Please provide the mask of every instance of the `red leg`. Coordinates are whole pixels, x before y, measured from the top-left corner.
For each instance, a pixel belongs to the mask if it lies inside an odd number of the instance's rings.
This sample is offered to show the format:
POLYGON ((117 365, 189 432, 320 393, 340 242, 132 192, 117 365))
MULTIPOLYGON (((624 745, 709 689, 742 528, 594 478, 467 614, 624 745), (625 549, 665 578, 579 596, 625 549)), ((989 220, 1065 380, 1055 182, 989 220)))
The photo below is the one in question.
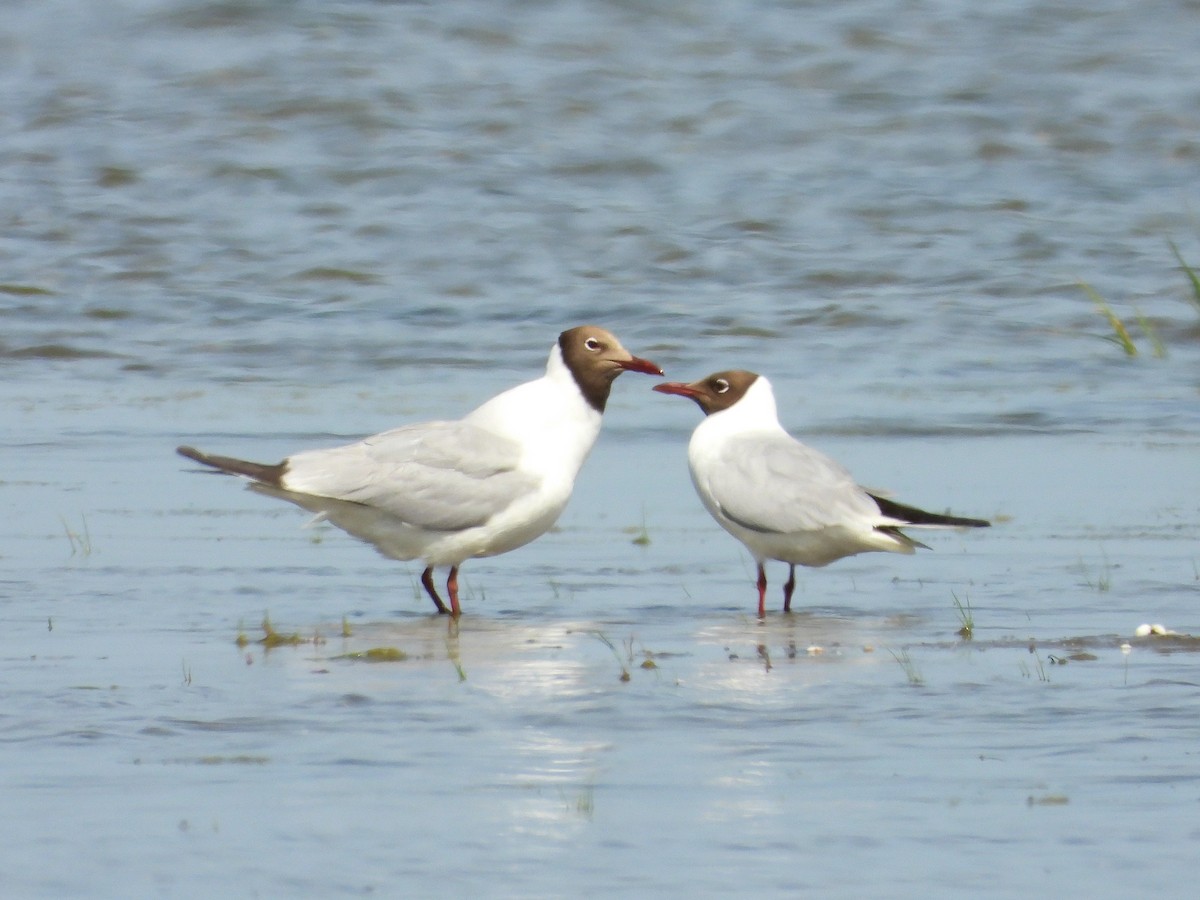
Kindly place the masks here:
POLYGON ((450 614, 455 620, 461 616, 461 612, 458 594, 458 565, 451 567, 447 582, 447 589, 449 594, 451 607, 450 614))
POLYGON ((421 576, 421 582, 427 593, 433 601, 439 614, 447 614, 450 612, 438 595, 432 580, 433 566, 427 566, 421 576))
POLYGON ((757 567, 758 571, 758 578, 757 582, 758 594, 758 616, 760 619, 765 618, 765 596, 767 585, 765 569, 763 564, 759 563, 757 567))
POLYGON ((789 565, 789 577, 784 587, 784 604, 783 608, 784 612, 790 612, 792 598, 795 586, 794 565, 789 565))

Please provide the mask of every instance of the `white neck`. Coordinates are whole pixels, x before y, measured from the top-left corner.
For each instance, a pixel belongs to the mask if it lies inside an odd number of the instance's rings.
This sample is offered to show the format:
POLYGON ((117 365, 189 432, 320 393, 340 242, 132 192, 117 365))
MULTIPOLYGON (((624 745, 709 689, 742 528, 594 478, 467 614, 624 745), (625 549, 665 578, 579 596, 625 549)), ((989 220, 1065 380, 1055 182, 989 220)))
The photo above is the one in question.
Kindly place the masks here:
POLYGON ((583 397, 556 343, 551 350, 543 377, 517 386, 494 397, 466 416, 467 421, 525 445, 525 464, 569 469, 573 477, 586 458, 599 433, 602 417, 583 397))
POLYGON ((783 427, 779 423, 776 403, 772 387, 767 378, 759 375, 739 401, 729 408, 713 414, 707 417, 704 424, 711 423, 714 430, 742 431, 747 430, 778 429, 783 427))

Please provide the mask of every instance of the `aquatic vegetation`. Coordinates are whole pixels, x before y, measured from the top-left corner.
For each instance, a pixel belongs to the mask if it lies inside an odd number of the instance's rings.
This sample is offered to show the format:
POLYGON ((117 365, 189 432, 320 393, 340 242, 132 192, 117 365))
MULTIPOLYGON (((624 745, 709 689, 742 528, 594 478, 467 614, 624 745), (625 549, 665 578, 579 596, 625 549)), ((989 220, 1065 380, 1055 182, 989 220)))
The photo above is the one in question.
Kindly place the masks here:
MULTIPOLYGON (((1078 285, 1090 298, 1100 314, 1106 319, 1112 333, 1104 338, 1120 347, 1127 356, 1139 356, 1139 349, 1126 325, 1099 293, 1088 283, 1079 280, 1078 285)), ((1151 345, 1152 355, 1156 358, 1165 358, 1168 350, 1150 319, 1135 305, 1133 310, 1139 329, 1151 345)), ((1200 313, 1200 274, 1185 261, 1176 243, 1167 241, 1172 253, 1188 280, 1190 288, 1189 303, 1200 313)))
POLYGON ((634 545, 641 546, 647 546, 651 543, 651 539, 647 527, 644 507, 643 507, 641 527, 630 527, 623 530, 627 533, 636 535, 631 541, 634 545))
POLYGON ((85 516, 80 515, 82 533, 74 531, 65 519, 61 519, 71 550, 70 556, 79 555, 85 557, 90 556, 93 550, 93 546, 85 516))
POLYGON ((1192 267, 1187 264, 1174 242, 1168 241, 1170 247, 1173 254, 1188 278, 1192 292, 1189 300, 1199 313, 1200 311, 1200 278, 1192 267))
POLYGON ((629 682, 631 679, 631 674, 611 640, 604 633, 594 630, 591 634, 607 646, 612 653, 614 658, 618 663, 620 670, 619 680, 623 682, 629 682))
POLYGON ((1150 341, 1152 348, 1153 356, 1160 359, 1165 358, 1167 354, 1165 345, 1160 338, 1157 331, 1152 324, 1135 304, 1134 311, 1140 328, 1150 341))
MULTIPOLYGON (((1034 657, 1039 681, 1044 682, 1049 682, 1049 678, 1045 668, 1045 664, 1038 651, 1036 645, 1031 643, 1028 648, 1028 653, 1034 657)), ((1019 668, 1023 677, 1030 678, 1032 673, 1028 665, 1022 660, 1019 664, 1019 668)))
POLYGON ((572 812, 589 821, 593 818, 595 809, 594 784, 589 783, 582 786, 579 792, 573 799, 568 796, 565 790, 560 789, 560 795, 568 811, 572 812))
POLYGON ((296 646, 310 641, 304 638, 298 633, 287 634, 268 629, 264 627, 264 637, 257 642, 268 649, 281 646, 296 646))
POLYGON ((910 685, 919 686, 924 684, 924 679, 919 670, 906 649, 902 649, 899 653, 889 648, 889 652, 896 661, 901 667, 910 685))
POLYGON ((1112 587, 1112 567, 1102 547, 1101 548, 1102 565, 1099 572, 1093 577, 1090 568, 1080 557, 1079 566, 1086 586, 1100 593, 1108 593, 1112 587))
POLYGON ((1050 679, 1046 671, 1044 663, 1039 653, 1034 645, 1030 645, 1030 653, 1034 656, 1038 671, 1038 677, 1040 681, 1048 683, 1050 679))
POLYGON ((594 786, 590 784, 585 786, 577 798, 575 804, 575 811, 589 821, 593 818, 595 809, 594 786))
POLYGON ((333 658, 370 662, 374 663, 383 662, 397 662, 404 661, 409 658, 408 654, 398 648, 390 646, 368 648, 367 650, 342 654, 333 658))
MULTIPOLYGON (((586 632, 606 645, 618 663, 620 670, 620 680, 625 683, 631 680, 631 670, 636 667, 646 671, 658 671, 660 667, 655 659, 673 656, 668 652, 653 652, 642 647, 637 647, 638 642, 636 636, 632 635, 621 642, 620 649, 602 632, 598 631, 586 632), (640 662, 636 661, 638 657, 642 658, 640 662)), ((734 654, 730 658, 737 658, 734 654)))
MULTIPOLYGON (((317 644, 322 642, 318 634, 310 639, 302 637, 299 633, 285 634, 275 630, 269 618, 269 614, 264 614, 261 626, 264 636, 255 642, 268 649, 280 646, 295 646, 300 644, 309 643, 317 644)), ((236 645, 241 648, 247 646, 251 641, 245 632, 241 622, 239 622, 237 638, 235 640, 236 645)))
POLYGON ((1079 285, 1094 303, 1098 310, 1107 320, 1113 334, 1105 338, 1122 348, 1127 356, 1138 356, 1138 350, 1126 326, 1102 297, 1088 283, 1080 281, 1079 285))
POLYGON ((951 591, 954 604, 961 626, 956 633, 965 640, 971 640, 973 636, 974 623, 972 607, 968 596, 964 593, 964 599, 960 601, 957 594, 951 591))

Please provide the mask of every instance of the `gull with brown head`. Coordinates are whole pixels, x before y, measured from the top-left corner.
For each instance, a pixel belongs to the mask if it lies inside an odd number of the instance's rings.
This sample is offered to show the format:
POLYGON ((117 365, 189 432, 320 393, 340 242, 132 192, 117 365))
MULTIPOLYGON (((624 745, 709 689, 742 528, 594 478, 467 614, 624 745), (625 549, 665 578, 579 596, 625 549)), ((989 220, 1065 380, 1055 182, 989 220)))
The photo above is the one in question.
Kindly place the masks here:
POLYGON ((577 475, 597 437, 612 384, 625 371, 663 375, 658 365, 630 354, 612 333, 597 326, 582 326, 563 331, 551 349, 544 375, 497 395, 461 419, 405 425, 344 446, 298 452, 276 464, 265 464, 178 447, 179 454, 214 469, 249 479, 253 490, 288 501, 315 513, 393 559, 425 561, 421 582, 440 614, 461 615, 457 576, 464 560, 509 552, 539 537, 553 525, 568 502, 577 475), (432 575, 436 566, 448 566, 448 608, 435 588, 432 575))
POLYGON ((689 441, 688 458, 692 480, 702 503, 715 520, 749 550, 757 564, 758 616, 765 616, 766 561, 771 559, 789 563, 789 577, 784 587, 784 611, 790 611, 795 582, 795 565, 820 567, 846 556, 874 550, 910 554, 924 545, 907 535, 902 528, 951 527, 986 527, 989 521, 931 513, 885 499, 860 487, 847 470, 832 459, 792 438, 779 423, 773 390, 767 378, 746 370, 721 371, 693 383, 668 382, 654 386, 655 391, 691 398, 706 415, 689 441))

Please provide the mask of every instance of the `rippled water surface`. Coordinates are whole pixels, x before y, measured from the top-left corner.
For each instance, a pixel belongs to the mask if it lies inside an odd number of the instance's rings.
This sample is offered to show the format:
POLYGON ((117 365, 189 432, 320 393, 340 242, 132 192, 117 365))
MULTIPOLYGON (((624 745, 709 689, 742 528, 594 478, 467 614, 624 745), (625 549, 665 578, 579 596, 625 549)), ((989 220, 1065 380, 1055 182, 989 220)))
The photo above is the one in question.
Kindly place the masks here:
POLYGON ((4 773, 0 882, 6 896, 541 896, 747 894, 848 896, 1180 896, 1200 849, 1200 643, 1200 304, 1181 261, 1199 265, 1200 7, 1190 1, 1067 3, 222 2, 155 0, 84 4, 5 4, 0 26, 0 376, 0 768, 4 773), (340 533, 174 457, 178 442, 265 460, 412 421, 459 415, 502 388, 537 375, 559 330, 599 321, 680 380, 739 365, 771 376, 787 426, 900 500, 995 520, 987 532, 933 534, 919 556, 868 555, 800 573, 795 614, 778 613, 784 566, 771 568, 771 614, 754 619, 753 561, 705 515, 687 479, 683 448, 699 413, 632 374, 617 382, 603 434, 558 529, 517 553, 465 565, 461 626, 430 615, 413 566, 387 562, 340 533), (264 647, 263 617, 291 644, 264 647))

